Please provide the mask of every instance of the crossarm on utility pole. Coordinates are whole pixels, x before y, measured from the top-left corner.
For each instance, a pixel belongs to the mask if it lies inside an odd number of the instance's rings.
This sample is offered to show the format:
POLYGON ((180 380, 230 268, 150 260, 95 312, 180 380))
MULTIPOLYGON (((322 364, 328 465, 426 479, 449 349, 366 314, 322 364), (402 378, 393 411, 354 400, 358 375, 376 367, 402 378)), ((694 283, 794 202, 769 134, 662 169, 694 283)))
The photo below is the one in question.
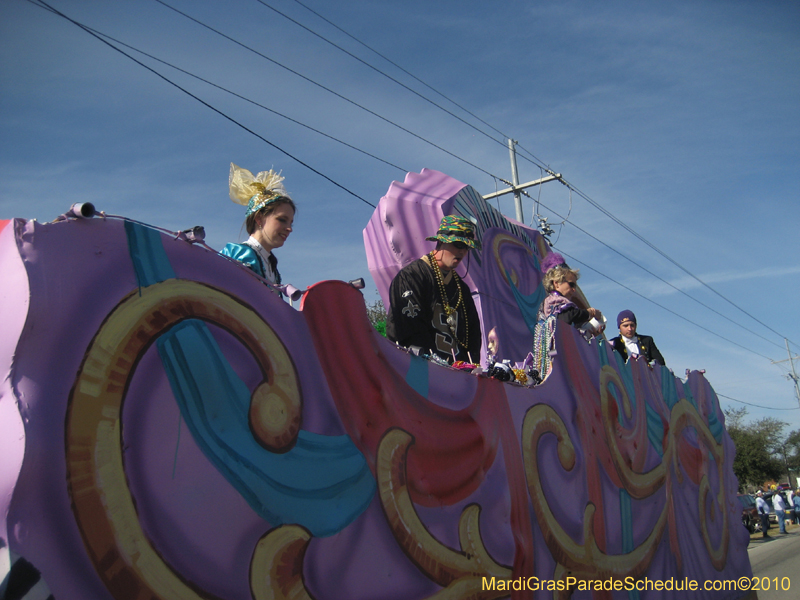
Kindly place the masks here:
POLYGON ((556 180, 561 180, 562 178, 561 174, 554 174, 556 175, 549 176, 522 184, 517 185, 482 196, 484 200, 489 200, 506 194, 518 192, 522 190, 556 180))

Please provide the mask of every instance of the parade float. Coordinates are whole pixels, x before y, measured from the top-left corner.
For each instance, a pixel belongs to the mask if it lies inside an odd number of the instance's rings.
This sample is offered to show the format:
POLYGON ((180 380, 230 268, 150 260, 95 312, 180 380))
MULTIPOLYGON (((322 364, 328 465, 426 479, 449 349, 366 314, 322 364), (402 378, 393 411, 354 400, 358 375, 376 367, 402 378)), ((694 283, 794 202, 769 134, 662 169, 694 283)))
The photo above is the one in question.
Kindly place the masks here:
MULTIPOLYGON (((669 598, 697 583, 691 598, 753 598, 756 594, 705 584, 752 576, 732 465, 734 451, 716 395, 700 371, 678 379, 669 369, 635 360, 624 364, 602 339, 587 340, 573 327, 556 328, 550 375, 541 383, 489 377, 485 347, 479 368, 460 371, 417 356, 381 337, 369 323, 362 293, 348 282, 324 281, 305 290, 298 311, 250 271, 197 243, 197 235, 165 233, 132 220, 73 214, 51 223, 13 219, 0 222, 0 370, 0 574, 5 598, 44 591, 58 600, 197 599, 280 599, 669 598)), ((500 357, 519 362, 532 350, 537 308, 543 297, 540 263, 550 248, 540 233, 503 217, 472 188, 436 171, 424 170, 393 183, 364 230, 367 258, 378 290, 386 301, 389 282, 401 267, 432 248, 424 239, 447 213, 473 218, 484 250, 473 253, 463 277, 475 294, 484 332, 496 330, 500 357)))

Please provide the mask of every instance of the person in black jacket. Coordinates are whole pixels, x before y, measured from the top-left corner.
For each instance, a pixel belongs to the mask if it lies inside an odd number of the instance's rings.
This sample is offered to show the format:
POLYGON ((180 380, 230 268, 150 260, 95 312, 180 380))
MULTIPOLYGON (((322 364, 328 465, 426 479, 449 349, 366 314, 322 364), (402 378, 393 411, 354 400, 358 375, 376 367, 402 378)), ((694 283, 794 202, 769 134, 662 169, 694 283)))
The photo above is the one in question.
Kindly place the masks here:
POLYGON ((654 361, 661 365, 665 365, 665 361, 655 344, 652 337, 637 334, 637 323, 636 318, 633 312, 627 309, 620 312, 617 318, 617 325, 621 335, 614 338, 610 342, 615 350, 627 361, 629 355, 635 355, 644 356, 648 362, 654 361))
POLYGON ((395 277, 390 286, 390 307, 387 318, 386 331, 388 339, 406 347, 416 347, 424 354, 431 354, 449 362, 456 360, 473 363, 479 362, 482 342, 480 319, 469 288, 456 273, 456 268, 467 256, 471 248, 480 248, 480 242, 475 238, 473 222, 463 217, 449 215, 443 218, 436 235, 425 239, 437 242, 434 250, 404 267, 395 277))

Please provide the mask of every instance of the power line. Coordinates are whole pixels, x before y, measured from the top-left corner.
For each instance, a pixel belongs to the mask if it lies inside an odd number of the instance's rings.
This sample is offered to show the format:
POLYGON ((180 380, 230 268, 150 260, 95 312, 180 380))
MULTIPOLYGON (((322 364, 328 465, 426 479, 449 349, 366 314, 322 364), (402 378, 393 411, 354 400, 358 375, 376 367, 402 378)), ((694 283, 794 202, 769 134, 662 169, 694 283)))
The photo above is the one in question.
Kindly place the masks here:
POLYGON ((359 62, 390 80, 423 100, 427 102, 493 141, 501 145, 505 146, 505 141, 498 140, 472 124, 420 93, 386 73, 313 30, 270 5, 263 0, 256 0, 256 1, 315 36, 359 62))
MULTIPOLYGON (((243 44, 207 25, 172 7, 161 0, 155 0, 164 6, 174 11, 221 36, 251 51, 277 65, 288 70, 306 80, 347 101, 377 117, 382 119, 391 124, 442 151, 489 175, 495 179, 503 179, 497 177, 464 159, 417 135, 370 110, 352 101, 296 72, 243 44)), ((562 180, 565 185, 571 190, 578 194, 608 217, 617 223, 641 241, 669 260, 699 282, 743 312, 747 315, 754 319, 761 325, 766 327, 775 333, 777 332, 748 313, 717 292, 696 276, 691 273, 653 245, 643 237, 593 200, 580 190, 566 180, 562 180)), ((264 109, 279 115, 307 128, 358 151, 368 155, 400 170, 404 169, 357 148, 303 124, 264 106, 254 102, 246 98, 219 86, 163 61, 129 46, 122 44, 151 58, 187 74, 215 87, 254 104, 264 109)), ((159 73, 151 69, 142 63, 138 63, 147 68, 181 90, 233 122, 274 147, 310 169, 353 195, 371 206, 375 206, 351 191, 323 175, 319 172, 304 163, 295 157, 290 155, 270 142, 231 118, 194 95, 175 84, 159 73)), ((585 233, 608 248, 641 268, 647 273, 673 288, 677 291, 685 295, 706 308, 725 318, 727 318, 718 311, 709 306, 652 272, 615 249, 609 245, 588 233, 570 221, 566 221, 585 233)), ((740 327, 752 334, 766 341, 770 341, 759 334, 747 328, 739 323, 735 323, 740 327)), ((273 8, 260 0, 257 0, 265 6, 273 10, 273 8)), ((346 53, 360 61, 364 62, 359 59, 348 52, 342 49, 346 53)), ((551 172, 548 168, 538 165, 542 169, 551 172)), ((310 31, 309 29, 293 20, 298 25, 310 31)), ((109 45, 113 48, 121 52, 119 49, 110 44, 109 45)), ((136 60, 123 52, 122 53, 135 61, 136 60)), ((385 75, 380 70, 376 69, 375 70, 385 75)), ((437 103, 431 103, 438 107, 437 103)), ((397 81, 390 77, 388 77, 394 81, 397 81)), ((487 136, 496 141, 491 136, 487 136)), ((335 44, 329 42, 338 48, 335 44)), ((471 127, 473 126, 466 123, 471 127)), ((313 32, 315 35, 319 35, 313 32)))
MULTIPOLYGON (((690 272, 627 225, 579 189, 565 179, 561 178, 558 180, 569 189, 583 198, 602 213, 618 224, 641 241, 717 295, 721 297, 751 318, 774 333, 788 339, 728 299, 712 288, 697 276, 690 272)), ((765 341, 779 347, 780 345, 768 339, 726 316, 641 265, 629 257, 584 230, 568 219, 563 217, 552 209, 543 204, 546 209, 592 238, 669 286, 708 309, 765 341)), ((553 171, 547 168, 537 165, 551 175, 556 175, 553 171)), ((522 190, 523 194, 534 200, 527 191, 522 190)), ((538 205, 540 202, 537 198, 535 201, 538 205)), ((788 340, 795 344, 792 340, 788 340)))
POLYGON ((177 66, 108 35, 93 28, 83 25, 86 29, 96 34, 171 68, 247 102, 302 127, 367 156, 379 161, 400 171, 406 173, 408 170, 350 144, 266 106, 237 93, 177 66))
POLYGON ((610 250, 638 267, 650 275, 702 306, 721 317, 727 320, 759 338, 780 348, 781 346, 756 332, 733 320, 712 307, 708 305, 651 271, 633 259, 595 236, 571 221, 567 217, 563 217, 555 211, 542 203, 537 198, 538 203, 557 216, 563 219, 562 223, 567 223, 610 250))
MULTIPOLYGON (((562 219, 562 224, 568 224, 577 229, 589 237, 630 262, 643 270, 647 273, 711 311, 720 316, 730 321, 746 331, 758 337, 767 342, 779 347, 780 345, 751 330, 743 325, 731 319, 725 315, 662 278, 620 251, 595 236, 579 226, 568 218, 570 216, 565 217, 543 203, 537 197, 534 201, 558 217, 562 219)), ((524 194, 533 200, 526 190, 522 190, 524 194)), ((631 289, 626 286, 622 286, 626 289, 631 289)), ((572 191, 572 187, 566 186, 572 191)))
MULTIPOLYGON (((771 327, 730 300, 697 276, 684 267, 650 242, 583 192, 565 180, 561 180, 568 186, 598 210, 664 258, 701 284, 703 286, 752 319, 770 331, 784 339, 788 339, 786 336, 778 332, 771 327)), ((790 341, 797 346, 796 342, 790 341)))
POLYGON ((530 151, 526 149, 518 142, 516 147, 522 149, 525 153, 529 154, 531 158, 527 158, 523 153, 522 159, 527 160, 544 171, 551 175, 555 175, 555 172, 551 170, 549 166, 541 159, 537 157, 530 151))
MULTIPOLYGON (((560 180, 572 191, 584 198, 588 202, 641 241, 675 265, 700 283, 754 320, 774 333, 782 335, 743 309, 721 294, 702 280, 647 240, 642 236, 576 187, 564 179, 560 180)), ((473 126, 454 114, 393 78, 334 43, 302 24, 274 8, 262 0, 257 0, 258 2, 328 43, 365 65, 371 68, 420 97, 430 102, 430 103, 458 119, 462 122, 482 133, 494 141, 498 141, 479 129, 473 126)), ((242 46, 280 66, 294 73, 332 93, 339 97, 352 102, 335 92, 303 76, 243 44, 190 16, 172 7, 162 0, 156 0, 156 1, 180 14, 222 36, 242 46)), ((724 318, 728 318, 723 314, 687 293, 634 261, 605 243, 601 242, 607 247, 638 266, 648 273, 716 314, 724 318)), ((411 134, 458 159, 493 177, 493 175, 471 163, 445 150, 437 145, 427 141, 406 129, 388 120, 358 104, 354 103, 355 105, 388 122, 411 134)), ((733 322, 739 326, 754 335, 770 343, 774 343, 737 322, 733 322)), ((552 174, 552 171, 543 164, 536 165, 552 174)), ((344 33, 348 34, 338 27, 331 23, 335 27, 344 33)), ((601 240, 591 236, 598 241, 601 240)), ((310 9, 301 3, 305 8, 310 9)))
MULTIPOLYGON (((660 250, 612 214, 570 183, 563 181, 568 188, 581 196, 604 214, 686 273, 704 286, 760 324, 781 337, 785 337, 731 301, 660 250)), ((343 29, 298 0, 293 0, 346 35, 438 94, 454 104, 500 134, 507 138, 508 136, 454 102, 386 57, 343 29)), ((359 61, 373 69, 451 115, 452 113, 369 64, 305 26, 270 6, 263 0, 256 0, 264 5, 359 61)), ((719 312, 645 268, 605 243, 601 242, 607 247, 635 264, 656 278, 720 316, 726 317, 719 312)), ((522 148, 535 159, 532 163, 551 174, 555 174, 544 163, 529 151, 522 148)), ((747 331, 774 345, 779 345, 740 324, 735 323, 747 331)), ((502 143, 482 131, 456 116, 461 121, 495 141, 502 143)), ((599 241, 596 237, 590 236, 599 241)))
POLYGON ((800 407, 788 408, 781 408, 771 407, 754 404, 736 399, 716 392, 717 397, 722 397, 735 402, 758 408, 780 411, 787 411, 800 410, 800 407))
POLYGON ((581 261, 560 249, 557 249, 561 254, 580 264, 594 272, 645 300, 681 319, 727 342, 768 360, 772 360, 769 357, 737 343, 689 319, 682 315, 647 297, 635 290, 625 285, 584 262, 581 261))
MULTIPOLYGON (((535 201, 558 217, 563 219, 562 223, 566 223, 577 229, 589 237, 648 273, 704 307, 734 324, 765 341, 779 347, 780 345, 751 330, 743 325, 731 319, 662 278, 623 253, 609 245, 560 214, 537 199, 535 201)), ((769 358, 764 355, 753 351, 730 340, 690 320, 624 285, 584 263, 577 261, 597 273, 602 275, 614 283, 632 292, 646 300, 698 327, 722 339, 765 358, 769 358)), ((528 193, 523 190, 524 194, 532 199, 528 193)), ((559 251, 564 255, 569 256, 565 252, 559 251)))
POLYGON ((430 85, 407 70, 384 55, 320 14, 299 0, 293 0, 312 13, 361 45, 409 76, 443 98, 505 138, 507 139, 510 137, 496 128, 430 85))
MULTIPOLYGON (((785 337, 750 313, 733 302, 651 243, 622 221, 571 183, 562 179, 562 183, 579 195, 609 218, 702 285, 746 315, 777 335, 785 337)), ((293 0, 352 39, 452 103, 495 131, 508 139, 508 136, 470 111, 455 102, 379 52, 366 44, 331 21, 298 0, 293 0)), ((269 8, 357 60, 375 70, 396 83, 451 115, 498 143, 503 143, 463 120, 444 108, 405 85, 305 26, 269 5, 263 0, 256 1, 269 8)), ((531 156, 533 160, 529 159, 523 155, 523 158, 552 175, 556 174, 544 162, 518 143, 518 147, 531 156)), ((721 316, 723 315, 646 269, 648 273, 721 316)), ((739 324, 749 332, 768 341, 760 335, 739 324)), ((795 341, 789 340, 796 345, 795 341)))
MULTIPOLYGON (((611 213, 602 207, 580 190, 563 179, 564 184, 604 214, 659 254, 718 296, 772 332, 781 337, 785 337, 750 313, 733 302, 659 249, 611 213)), ((345 53, 434 105, 476 130, 482 133, 494 141, 502 143, 464 120, 373 66, 317 33, 269 5, 263 0, 257 1, 345 53)), ((332 26, 399 69, 485 124, 508 139, 508 136, 454 102, 377 51, 298 0, 294 1, 299 4, 332 26)), ((602 244, 635 264, 661 281, 720 316, 726 317, 719 312, 670 283, 604 243, 602 244)), ((542 169, 554 174, 544 163, 529 151, 522 148, 536 160, 532 162, 542 169)), ((738 323, 735 323, 745 330, 770 343, 777 344, 738 323)))
POLYGON ((138 60, 95 33, 88 28, 57 10, 42 0, 28 0, 42 5, 55 14, 69 21, 114 50, 120 53, 194 99, 221 116, 261 140, 288 157, 325 179, 337 187, 372 207, 377 207, 365 199, 293 155, 231 117, 174 82, 154 69, 138 60))
POLYGON ((203 27, 245 49, 261 57, 275 65, 332 94, 350 104, 401 130, 410 135, 489 176, 501 179, 488 171, 423 137, 354 101, 323 85, 258 51, 187 14, 171 6, 162 0, 154 0, 158 3, 203 27))

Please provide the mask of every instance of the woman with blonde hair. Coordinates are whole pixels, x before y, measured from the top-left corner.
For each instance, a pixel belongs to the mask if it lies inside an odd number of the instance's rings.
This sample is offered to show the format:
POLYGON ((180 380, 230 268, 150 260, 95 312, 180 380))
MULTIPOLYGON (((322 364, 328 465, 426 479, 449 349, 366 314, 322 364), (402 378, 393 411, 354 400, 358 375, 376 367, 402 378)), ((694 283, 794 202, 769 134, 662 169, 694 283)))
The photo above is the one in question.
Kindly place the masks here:
POLYGON ((542 259, 541 268, 544 272, 543 285, 547 294, 539 308, 537 324, 534 333, 533 367, 538 373, 538 377, 542 382, 552 371, 552 359, 555 349, 555 331, 556 321, 562 321, 580 329, 587 329, 594 335, 599 335, 604 329, 602 313, 596 308, 579 308, 572 300, 577 290, 578 271, 569 268, 560 254, 552 252, 542 259), (598 325, 589 324, 593 318, 598 325))
MULTIPOLYGON (((545 272, 543 283, 547 295, 541 305, 538 315, 540 322, 555 314, 558 319, 580 329, 592 319, 602 323, 602 313, 597 309, 591 307, 584 309, 577 306, 573 301, 577 288, 577 281, 579 277, 579 271, 571 269, 566 265, 563 258, 560 254, 551 252, 542 260, 542 268, 545 272)), ((592 334, 597 335, 603 331, 604 325, 591 328, 592 334)))
POLYGON ((284 177, 272 170, 260 172, 254 177, 251 172, 231 163, 229 179, 229 193, 231 200, 238 204, 246 205, 245 228, 250 237, 243 243, 228 243, 220 253, 243 263, 256 273, 274 285, 281 285, 281 276, 277 267, 278 262, 272 250, 283 246, 293 229, 293 221, 297 207, 282 184, 284 177))

